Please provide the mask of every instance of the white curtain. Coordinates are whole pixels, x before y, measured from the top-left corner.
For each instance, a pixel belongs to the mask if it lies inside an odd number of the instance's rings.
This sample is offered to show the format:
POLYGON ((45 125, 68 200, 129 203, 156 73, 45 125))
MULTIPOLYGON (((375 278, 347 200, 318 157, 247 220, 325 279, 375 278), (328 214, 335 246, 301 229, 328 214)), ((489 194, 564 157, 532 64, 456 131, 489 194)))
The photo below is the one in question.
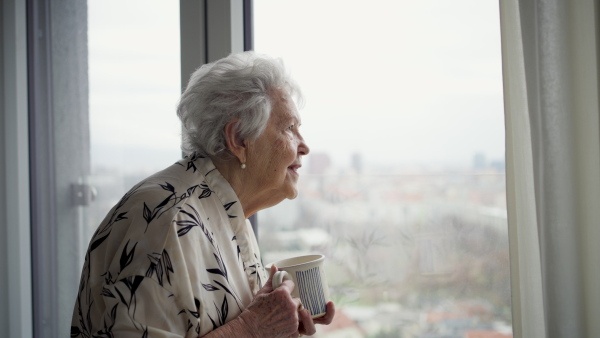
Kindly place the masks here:
POLYGON ((563 338, 600 337, 600 182, 599 49, 600 29, 598 0, 500 0, 506 127, 507 190, 513 301, 513 328, 515 337, 532 338, 559 337, 563 338))

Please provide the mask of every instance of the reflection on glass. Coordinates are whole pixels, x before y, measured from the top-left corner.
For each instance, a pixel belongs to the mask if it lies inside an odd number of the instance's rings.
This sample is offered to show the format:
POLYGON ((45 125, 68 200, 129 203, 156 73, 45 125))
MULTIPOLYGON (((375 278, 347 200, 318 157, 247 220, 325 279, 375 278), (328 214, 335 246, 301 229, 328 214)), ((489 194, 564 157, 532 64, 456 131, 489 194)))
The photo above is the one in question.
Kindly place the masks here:
POLYGON ((304 90, 306 105, 301 111, 303 122, 302 132, 312 150, 301 169, 300 194, 296 200, 285 202, 259 213, 261 249, 265 263, 297 255, 316 252, 325 254, 332 297, 337 305, 336 321, 331 325, 320 327, 317 337, 457 337, 512 337, 509 264, 504 169, 504 137, 498 3, 478 1, 372 1, 367 3, 354 1, 255 1, 255 50, 282 58, 304 90))

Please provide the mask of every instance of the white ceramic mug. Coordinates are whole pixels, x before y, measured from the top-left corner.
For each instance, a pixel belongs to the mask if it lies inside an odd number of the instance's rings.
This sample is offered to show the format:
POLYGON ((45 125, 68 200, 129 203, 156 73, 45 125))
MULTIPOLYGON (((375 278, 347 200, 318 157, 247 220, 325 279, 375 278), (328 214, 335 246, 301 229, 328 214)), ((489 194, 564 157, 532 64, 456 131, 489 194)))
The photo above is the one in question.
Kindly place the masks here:
POLYGON ((277 288, 286 279, 290 279, 294 282, 296 286, 292 292, 292 297, 297 297, 301 300, 303 307, 309 310, 312 318, 317 318, 325 315, 326 311, 326 305, 329 300, 329 291, 324 269, 323 270, 324 255, 307 255, 281 260, 270 264, 275 266, 280 270, 273 277, 272 282, 273 288, 277 288))

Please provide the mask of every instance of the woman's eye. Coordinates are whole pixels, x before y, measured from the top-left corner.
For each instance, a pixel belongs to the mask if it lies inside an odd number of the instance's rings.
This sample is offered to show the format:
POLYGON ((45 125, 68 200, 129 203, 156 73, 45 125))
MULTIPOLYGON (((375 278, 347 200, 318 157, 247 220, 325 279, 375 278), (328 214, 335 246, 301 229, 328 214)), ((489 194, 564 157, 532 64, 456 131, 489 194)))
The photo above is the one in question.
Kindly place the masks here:
POLYGON ((286 129, 290 130, 293 130, 294 126, 293 124, 291 125, 286 129))

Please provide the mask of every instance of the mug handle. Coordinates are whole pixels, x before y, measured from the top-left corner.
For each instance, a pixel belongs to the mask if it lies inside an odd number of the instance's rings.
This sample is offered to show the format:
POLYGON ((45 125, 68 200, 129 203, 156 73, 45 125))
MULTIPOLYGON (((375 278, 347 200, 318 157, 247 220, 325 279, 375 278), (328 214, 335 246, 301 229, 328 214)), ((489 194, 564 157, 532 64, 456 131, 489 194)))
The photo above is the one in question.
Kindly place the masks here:
POLYGON ((287 272, 285 271, 277 271, 274 275, 272 281, 272 285, 273 289, 275 289, 279 287, 285 279, 286 280, 290 280, 291 278, 287 272))

